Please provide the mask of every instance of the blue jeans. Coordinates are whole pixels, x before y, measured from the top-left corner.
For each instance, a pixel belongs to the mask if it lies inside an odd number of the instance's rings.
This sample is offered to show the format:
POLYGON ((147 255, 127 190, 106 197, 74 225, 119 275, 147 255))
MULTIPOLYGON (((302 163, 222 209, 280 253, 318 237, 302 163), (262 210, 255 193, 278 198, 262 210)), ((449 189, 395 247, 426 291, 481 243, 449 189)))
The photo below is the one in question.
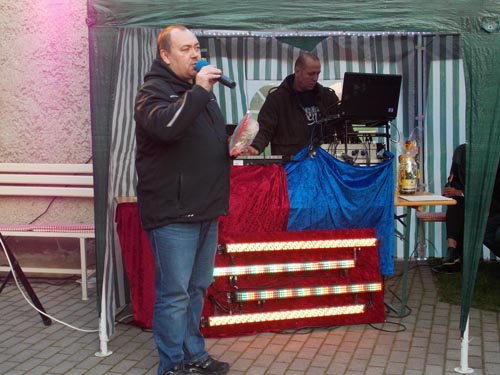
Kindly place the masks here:
POLYGON ((187 223, 176 223, 147 231, 155 259, 155 301, 152 328, 159 355, 158 375, 160 375, 183 361, 193 362, 206 358, 205 341, 199 329, 199 322, 207 289, 213 280, 214 262, 218 238, 218 219, 199 222, 187 223))

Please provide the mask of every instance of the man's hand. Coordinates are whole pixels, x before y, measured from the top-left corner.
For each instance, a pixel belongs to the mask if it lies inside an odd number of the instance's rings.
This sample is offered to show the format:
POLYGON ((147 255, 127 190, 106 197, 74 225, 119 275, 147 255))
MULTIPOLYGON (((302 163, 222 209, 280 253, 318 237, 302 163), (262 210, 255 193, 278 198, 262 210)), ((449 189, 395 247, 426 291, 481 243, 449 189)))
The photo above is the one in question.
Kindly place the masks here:
POLYGON ((195 83, 196 84, 203 87, 208 91, 211 91, 213 86, 217 81, 222 73, 222 71, 216 67, 212 65, 207 65, 200 69, 200 71, 196 74, 195 83))

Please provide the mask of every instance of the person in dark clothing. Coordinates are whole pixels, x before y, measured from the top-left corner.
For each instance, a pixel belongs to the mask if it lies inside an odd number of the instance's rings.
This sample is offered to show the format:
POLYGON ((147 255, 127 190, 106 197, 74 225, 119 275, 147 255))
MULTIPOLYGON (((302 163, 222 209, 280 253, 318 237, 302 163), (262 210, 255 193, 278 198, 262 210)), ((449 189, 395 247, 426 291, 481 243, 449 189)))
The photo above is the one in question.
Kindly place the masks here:
POLYGON ((153 334, 159 354, 158 375, 207 374, 222 375, 228 372, 230 364, 215 360, 206 352, 204 339, 199 329, 199 325, 206 291, 213 278, 214 261, 218 238, 218 217, 227 214, 229 202, 229 176, 230 160, 224 119, 211 89, 222 72, 213 65, 204 66, 197 74, 195 65, 201 58, 199 42, 194 34, 183 25, 174 25, 164 29, 158 36, 158 54, 136 96, 135 109, 137 155, 136 159, 138 204, 141 222, 148 235, 155 260, 155 300, 153 320, 153 334))
POLYGON ((490 251, 494 253, 496 257, 500 257, 500 161, 499 161, 491 203, 490 208, 488 219, 486 224, 484 240, 484 244, 490 251))
POLYGON ((463 237, 464 223, 465 203, 464 199, 465 183, 465 144, 461 144, 455 148, 452 159, 452 163, 448 179, 443 191, 443 196, 450 197, 456 200, 457 204, 447 207, 446 216, 446 223, 447 241, 448 245, 446 254, 443 260, 443 264, 453 264, 460 261, 463 251, 463 237))
MULTIPOLYGON (((466 144, 461 144, 454 150, 450 172, 447 183, 443 191, 443 196, 452 197, 457 201, 457 205, 448 206, 446 214, 446 226, 448 247, 443 262, 443 266, 453 266, 446 269, 450 270, 459 270, 459 267, 455 267, 461 260, 463 253, 464 221, 465 215, 465 205, 464 194, 465 190, 466 156, 466 144)), ((500 256, 500 248, 499 243, 500 233, 498 229, 500 224, 500 163, 497 170, 495 183, 490 206, 484 239, 484 243, 496 256, 500 256)))
MULTIPOLYGON (((337 118, 339 99, 333 90, 318 83, 318 77, 321 71, 321 64, 317 56, 311 53, 303 53, 297 58, 294 68, 294 74, 288 75, 279 86, 270 90, 258 116, 259 130, 251 145, 246 151, 245 155, 257 155, 263 152, 269 143, 271 144, 271 153, 275 155, 292 156, 308 145, 313 146, 319 144, 321 140, 327 136, 336 136, 343 141, 346 136, 344 126, 334 120, 337 118)), ((351 126, 349 131, 353 132, 351 126)))
POLYGON ((500 214, 495 214, 497 215, 489 216, 486 225, 485 235, 484 240, 484 244, 496 257, 500 257, 500 214))

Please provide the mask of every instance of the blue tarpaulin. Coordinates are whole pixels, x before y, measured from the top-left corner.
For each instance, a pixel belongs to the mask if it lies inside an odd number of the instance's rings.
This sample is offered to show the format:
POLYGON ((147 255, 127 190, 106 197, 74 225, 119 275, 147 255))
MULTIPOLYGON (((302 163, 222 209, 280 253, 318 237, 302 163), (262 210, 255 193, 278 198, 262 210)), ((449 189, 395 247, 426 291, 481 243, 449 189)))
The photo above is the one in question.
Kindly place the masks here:
POLYGON ((392 275, 394 270, 394 180, 392 167, 394 156, 387 152, 388 159, 381 163, 370 166, 353 165, 336 159, 323 149, 319 148, 310 157, 308 148, 304 148, 285 166, 290 204, 290 212, 287 230, 349 229, 362 228, 375 228, 379 246, 379 258, 382 275, 392 275))

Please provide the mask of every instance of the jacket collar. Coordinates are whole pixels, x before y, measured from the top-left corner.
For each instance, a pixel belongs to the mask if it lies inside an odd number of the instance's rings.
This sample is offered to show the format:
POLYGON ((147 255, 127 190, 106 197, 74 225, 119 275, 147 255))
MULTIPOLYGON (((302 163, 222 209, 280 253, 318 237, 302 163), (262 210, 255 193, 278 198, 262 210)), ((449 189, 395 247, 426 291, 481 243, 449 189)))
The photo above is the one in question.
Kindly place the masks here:
POLYGON ((146 74, 144 80, 145 82, 151 79, 159 78, 166 80, 171 84, 177 89, 187 90, 192 88, 193 84, 187 82, 179 78, 161 58, 157 57, 154 61, 150 69, 146 74))

